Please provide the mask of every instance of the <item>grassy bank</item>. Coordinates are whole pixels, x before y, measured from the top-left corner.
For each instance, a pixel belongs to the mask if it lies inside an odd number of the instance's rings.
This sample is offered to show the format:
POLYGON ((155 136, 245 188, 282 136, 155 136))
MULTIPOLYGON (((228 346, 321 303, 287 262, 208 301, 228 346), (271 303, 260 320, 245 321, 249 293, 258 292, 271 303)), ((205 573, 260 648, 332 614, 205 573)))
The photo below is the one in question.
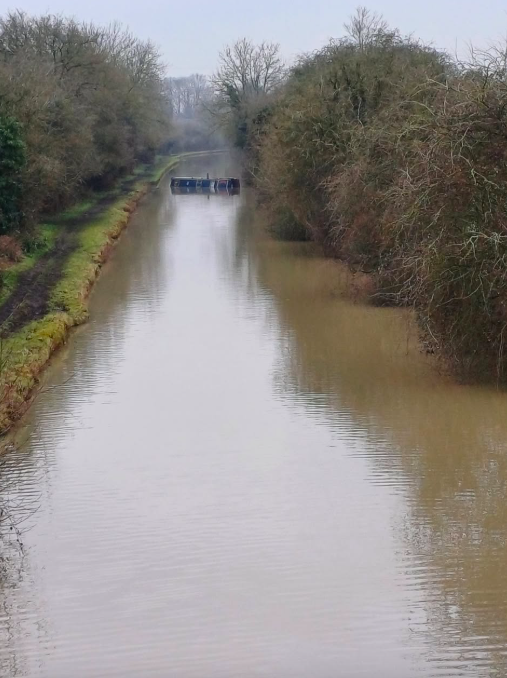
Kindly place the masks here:
POLYGON ((139 201, 149 190, 157 185, 168 171, 177 164, 178 158, 160 158, 154 166, 138 168, 135 174, 126 178, 115 190, 97 194, 55 218, 51 224, 44 224, 39 227, 35 240, 39 244, 32 253, 3 273, 3 287, 0 299, 0 310, 4 308, 4 318, 1 326, 3 337, 0 342, 0 434, 5 433, 24 412, 36 392, 40 375, 52 355, 66 340, 71 328, 84 322, 87 317, 87 296, 101 268, 139 201))

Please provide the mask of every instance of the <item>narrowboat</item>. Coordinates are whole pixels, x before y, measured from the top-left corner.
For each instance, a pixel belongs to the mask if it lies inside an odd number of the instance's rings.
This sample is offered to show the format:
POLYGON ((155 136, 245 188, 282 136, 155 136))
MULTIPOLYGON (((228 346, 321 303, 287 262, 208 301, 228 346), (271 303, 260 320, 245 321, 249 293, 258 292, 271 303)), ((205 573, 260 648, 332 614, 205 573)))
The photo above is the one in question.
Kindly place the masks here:
POLYGON ((215 190, 215 179, 205 178, 183 177, 171 177, 171 188, 178 188, 201 189, 208 190, 215 190))
POLYGON ((201 177, 171 177, 170 187, 174 189, 182 189, 190 191, 217 191, 237 192, 240 188, 240 179, 231 177, 223 178, 210 178, 209 175, 205 178, 201 177))

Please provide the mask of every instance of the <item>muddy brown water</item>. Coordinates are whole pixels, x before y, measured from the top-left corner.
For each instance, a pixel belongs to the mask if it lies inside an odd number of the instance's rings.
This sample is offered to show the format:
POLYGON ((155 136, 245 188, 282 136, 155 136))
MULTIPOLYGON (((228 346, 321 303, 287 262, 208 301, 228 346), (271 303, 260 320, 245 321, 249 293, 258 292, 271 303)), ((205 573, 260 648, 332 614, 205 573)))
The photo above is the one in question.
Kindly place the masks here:
MULTIPOLYGON (((461 386, 440 375, 415 347, 409 317, 399 311, 354 305, 343 296, 344 272, 307 245, 279 244, 263 237, 248 189, 239 196, 172 195, 166 180, 158 191, 143 202, 93 292, 90 323, 76 332, 50 368, 44 388, 17 437, 20 448, 4 457, 3 481, 18 509, 39 506, 25 524, 24 555, 5 545, 0 573, 0 675, 16 677, 299 678, 498 676, 507 675, 507 395, 492 389, 461 386)), ((177 170, 183 174, 229 174, 236 170, 229 156, 190 159, 177 170)))

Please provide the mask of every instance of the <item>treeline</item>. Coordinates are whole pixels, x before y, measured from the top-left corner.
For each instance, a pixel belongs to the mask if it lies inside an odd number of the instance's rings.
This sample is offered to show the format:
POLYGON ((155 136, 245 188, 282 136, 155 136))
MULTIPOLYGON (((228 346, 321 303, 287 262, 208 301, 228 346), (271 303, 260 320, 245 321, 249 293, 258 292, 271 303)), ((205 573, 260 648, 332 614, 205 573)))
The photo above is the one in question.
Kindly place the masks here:
POLYGON ((185 151, 198 151, 216 149, 224 146, 223 136, 208 113, 213 97, 213 90, 208 78, 201 74, 194 74, 183 77, 170 77, 165 80, 166 91, 173 119, 173 128, 169 147, 176 152, 185 151))
POLYGON ((141 41, 117 25, 103 28, 52 15, 31 17, 21 12, 13 12, 0 19, 0 233, 19 232, 29 227, 41 213, 59 209, 76 199, 84 187, 101 188, 110 186, 116 178, 131 171, 137 163, 152 161, 161 145, 168 137, 171 113, 164 84, 162 63, 155 47, 149 42, 141 41))
POLYGON ((382 18, 361 8, 346 27, 346 36, 301 59, 282 78, 278 61, 275 70, 276 87, 257 93, 230 87, 224 70, 216 72, 221 84, 216 93, 237 128, 235 134, 248 149, 251 169, 264 204, 269 206, 274 228, 286 237, 307 237, 321 242, 328 252, 371 274, 375 284, 374 300, 415 307, 426 345, 444 355, 462 374, 505 380, 507 376, 507 61, 505 48, 472 54, 469 63, 462 63, 388 27, 382 18))
POLYGON ((210 102, 213 92, 207 77, 201 74, 196 73, 189 76, 177 77, 169 77, 165 79, 165 85, 173 118, 180 119, 192 119, 199 115, 202 104, 210 102))

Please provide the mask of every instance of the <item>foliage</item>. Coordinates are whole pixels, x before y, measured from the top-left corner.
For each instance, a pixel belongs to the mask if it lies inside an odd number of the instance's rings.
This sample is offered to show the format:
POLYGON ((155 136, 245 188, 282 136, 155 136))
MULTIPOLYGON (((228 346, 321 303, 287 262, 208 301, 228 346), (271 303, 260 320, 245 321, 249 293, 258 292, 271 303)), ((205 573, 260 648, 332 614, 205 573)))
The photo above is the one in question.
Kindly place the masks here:
POLYGON ((23 255, 22 247, 18 241, 13 237, 8 235, 0 236, 0 256, 6 259, 11 262, 18 262, 22 259, 23 255))
POLYGON ((249 149, 257 128, 257 118, 267 106, 270 99, 279 88, 284 80, 286 69, 280 54, 279 44, 264 42, 257 45, 244 38, 227 47, 219 55, 219 67, 211 79, 215 97, 210 110, 219 125, 236 146, 249 149))
MULTIPOLYGON (((136 163, 152 161, 158 149, 168 136, 170 113, 163 85, 163 70, 157 50, 150 42, 141 41, 116 25, 103 28, 52 15, 31 17, 21 12, 12 12, 0 19, 0 111, 3 119, 15 119, 21 128, 26 158, 20 177, 20 200, 26 228, 42 213, 60 209, 78 198, 83 186, 106 188, 119 176, 130 172, 136 163)), ((5 228, 11 228, 16 224, 9 223, 5 228)))
POLYGON ((0 114, 0 234, 15 228, 20 222, 22 217, 21 204, 21 173, 25 164, 25 148, 22 138, 21 126, 14 119, 0 114))
POLYGON ((505 334, 507 329, 507 145, 507 84, 504 52, 493 50, 464 66, 460 73, 443 83, 428 82, 432 103, 431 111, 413 111, 402 131, 410 142, 400 145, 399 160, 406 169, 384 192, 387 208, 383 215, 382 230, 389 235, 388 243, 392 252, 391 275, 400 301, 416 305, 422 326, 431 339, 461 371, 481 376, 495 374, 500 381, 506 378, 505 334))
POLYGON ((247 142, 255 148, 253 169, 261 198, 279 222, 282 235, 289 223, 303 224, 303 233, 322 243, 330 253, 371 274, 376 282, 376 300, 415 307, 425 341, 441 352, 462 374, 506 378, 507 284, 507 65, 505 48, 472 55, 470 63, 460 63, 389 28, 382 18, 360 8, 347 27, 347 35, 313 54, 302 57, 289 74, 286 83, 266 102, 265 115, 247 142))
POLYGON ((305 241, 309 239, 309 234, 304 225, 297 221, 292 211, 280 209, 276 211, 271 210, 269 221, 269 231, 274 238, 285 241, 305 241))

